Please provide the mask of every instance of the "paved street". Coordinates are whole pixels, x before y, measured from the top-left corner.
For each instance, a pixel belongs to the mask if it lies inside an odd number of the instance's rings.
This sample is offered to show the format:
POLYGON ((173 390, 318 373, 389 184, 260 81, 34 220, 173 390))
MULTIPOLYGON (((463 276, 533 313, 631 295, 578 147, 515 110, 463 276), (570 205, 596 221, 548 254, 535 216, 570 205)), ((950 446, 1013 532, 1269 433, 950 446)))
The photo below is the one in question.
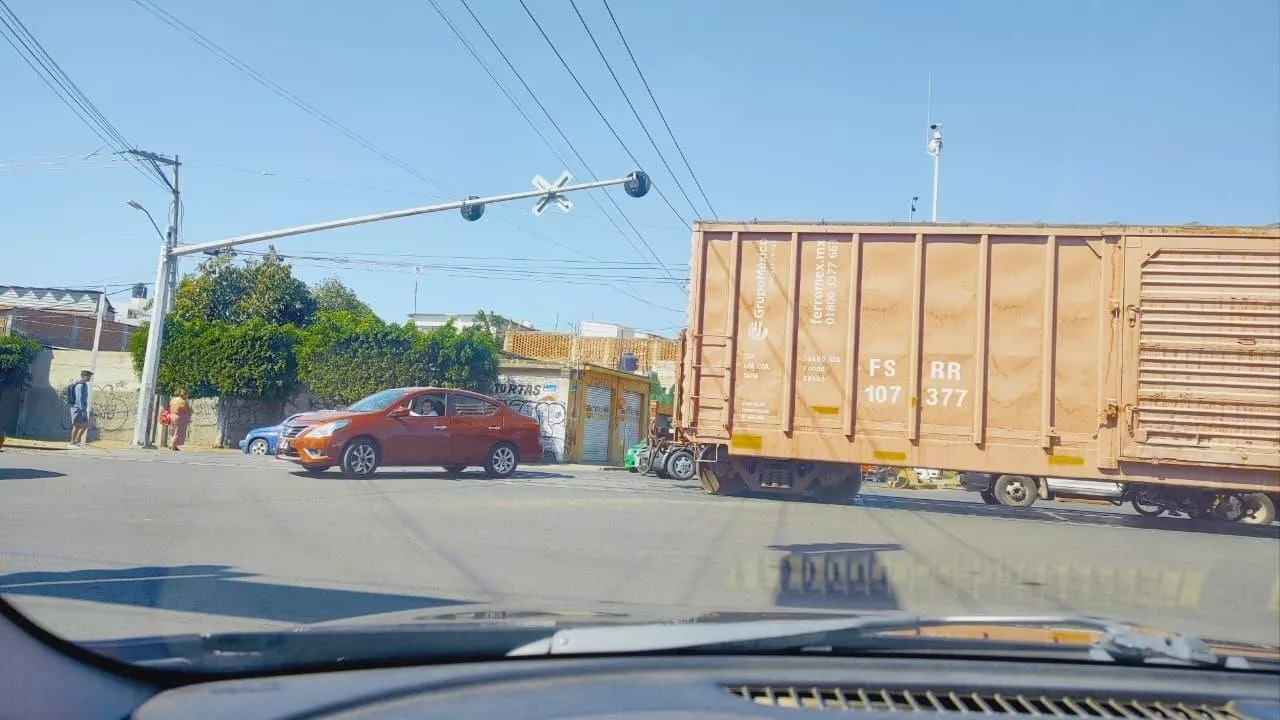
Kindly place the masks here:
POLYGON ((0 453, 0 594, 58 634, 82 639, 180 632, 289 627, 304 623, 343 623, 374 614, 400 619, 496 607, 689 615, 708 610, 906 610, 925 613, 1091 613, 1133 620, 1218 638, 1280 643, 1280 527, 1221 525, 1176 518, 1142 518, 1125 509, 1049 502, 1027 510, 984 506, 969 492, 869 489, 851 506, 704 496, 695 486, 622 473, 539 466, 500 482, 472 472, 452 479, 437 471, 388 471, 372 481, 348 481, 335 472, 309 478, 287 463, 229 453, 50 451, 10 449, 0 453))

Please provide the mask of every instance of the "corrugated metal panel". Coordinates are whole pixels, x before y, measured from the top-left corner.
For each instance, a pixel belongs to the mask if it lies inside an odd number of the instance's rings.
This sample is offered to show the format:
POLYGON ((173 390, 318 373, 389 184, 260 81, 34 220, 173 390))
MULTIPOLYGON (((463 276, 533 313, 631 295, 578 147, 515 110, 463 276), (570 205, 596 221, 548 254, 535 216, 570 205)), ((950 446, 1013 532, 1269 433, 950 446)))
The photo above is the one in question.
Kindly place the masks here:
POLYGON ((621 428, 622 448, 629 448, 639 442, 641 435, 641 425, 643 398, 640 392, 622 391, 623 403, 623 416, 621 428))
POLYGON ((1276 444, 1280 423, 1276 400, 1280 307, 1274 295, 1280 263, 1280 232, 1276 228, 1200 227, 889 225, 697 223, 694 234, 688 341, 682 364, 680 422, 692 440, 726 445, 737 455, 1083 478, 1116 478, 1240 488, 1280 488, 1276 444), (1167 280, 1174 267, 1205 298, 1173 302, 1138 289, 1167 280), (1153 333, 1160 324, 1180 326, 1198 340, 1168 356, 1153 333), (1188 367, 1191 376, 1156 392, 1154 378, 1188 367), (1126 323, 1129 315, 1155 318, 1139 340, 1126 323), (1149 427, 1127 425, 1128 408, 1148 417, 1149 427), (1138 398, 1139 367, 1149 392, 1138 398), (1130 348, 1140 341, 1145 349, 1142 358, 1130 348), (1209 335, 1185 329, 1211 327, 1209 335))
POLYGON ((1132 253, 1126 281, 1126 331, 1131 349, 1132 371, 1126 378, 1126 406, 1133 431, 1124 433, 1123 457, 1276 468, 1280 463, 1280 255, 1231 240, 1211 242, 1200 238, 1141 237, 1127 244, 1132 253))
POLYGON ((613 389, 593 386, 587 386, 584 407, 582 459, 583 463, 602 464, 608 463, 608 457, 613 397, 613 389))

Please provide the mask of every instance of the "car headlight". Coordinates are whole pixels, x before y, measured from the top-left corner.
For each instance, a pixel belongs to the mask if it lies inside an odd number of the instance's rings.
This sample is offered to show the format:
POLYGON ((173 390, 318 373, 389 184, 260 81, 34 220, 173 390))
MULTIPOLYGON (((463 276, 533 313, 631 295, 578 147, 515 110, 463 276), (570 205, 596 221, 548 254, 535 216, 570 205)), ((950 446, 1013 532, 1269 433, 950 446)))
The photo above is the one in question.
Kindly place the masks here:
POLYGON ((350 422, 348 419, 344 419, 323 424, 313 429, 306 433, 306 436, 320 438, 332 436, 335 432, 348 426, 350 422))

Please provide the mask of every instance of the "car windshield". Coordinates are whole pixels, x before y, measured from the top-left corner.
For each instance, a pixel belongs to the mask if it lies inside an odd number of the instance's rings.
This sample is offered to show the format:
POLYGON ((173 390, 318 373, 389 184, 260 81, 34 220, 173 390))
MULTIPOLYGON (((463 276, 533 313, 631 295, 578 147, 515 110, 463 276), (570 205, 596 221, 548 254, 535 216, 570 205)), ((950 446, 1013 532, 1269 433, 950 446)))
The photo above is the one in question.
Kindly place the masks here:
MULTIPOLYGON (((800 1, 211 2, 0 1, 0 361, 0 600, 67 641, 95 643, 254 632, 301 638, 339 627, 406 632, 459 625, 439 657, 502 656, 485 633, 578 624, 667 623, 662 646, 692 623, 777 617, 1097 617, 1154 632, 1280 647, 1280 0, 800 1)), ((364 659, 410 645, 387 637, 339 656, 364 659)), ((227 668, 251 654, 208 640, 227 668)), ((287 665, 292 642, 254 644, 287 665)))
POLYGON ((407 395, 408 391, 397 389, 378 392, 361 399, 347 407, 348 412, 375 412, 389 407, 407 395))

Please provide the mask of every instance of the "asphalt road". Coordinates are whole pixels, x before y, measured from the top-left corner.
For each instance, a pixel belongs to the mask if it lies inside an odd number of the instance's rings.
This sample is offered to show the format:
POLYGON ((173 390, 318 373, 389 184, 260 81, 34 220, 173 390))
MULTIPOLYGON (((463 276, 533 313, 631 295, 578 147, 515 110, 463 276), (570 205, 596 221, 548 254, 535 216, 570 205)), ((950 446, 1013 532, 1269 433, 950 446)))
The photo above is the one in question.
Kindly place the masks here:
POLYGON ((689 616, 705 611, 817 610, 981 614, 1097 614, 1222 639, 1280 644, 1280 526, 1255 527, 1138 516, 1121 508, 1045 503, 1027 510, 986 506, 963 491, 905 491, 871 487, 850 506, 706 496, 691 485, 621 473, 534 466, 503 482, 472 473, 454 479, 434 470, 392 470, 370 481, 345 480, 337 472, 308 477, 281 461, 223 453, 40 451, 10 449, 0 453, 0 594, 43 626, 72 639, 292 627, 302 624, 399 620, 494 608, 689 616))

